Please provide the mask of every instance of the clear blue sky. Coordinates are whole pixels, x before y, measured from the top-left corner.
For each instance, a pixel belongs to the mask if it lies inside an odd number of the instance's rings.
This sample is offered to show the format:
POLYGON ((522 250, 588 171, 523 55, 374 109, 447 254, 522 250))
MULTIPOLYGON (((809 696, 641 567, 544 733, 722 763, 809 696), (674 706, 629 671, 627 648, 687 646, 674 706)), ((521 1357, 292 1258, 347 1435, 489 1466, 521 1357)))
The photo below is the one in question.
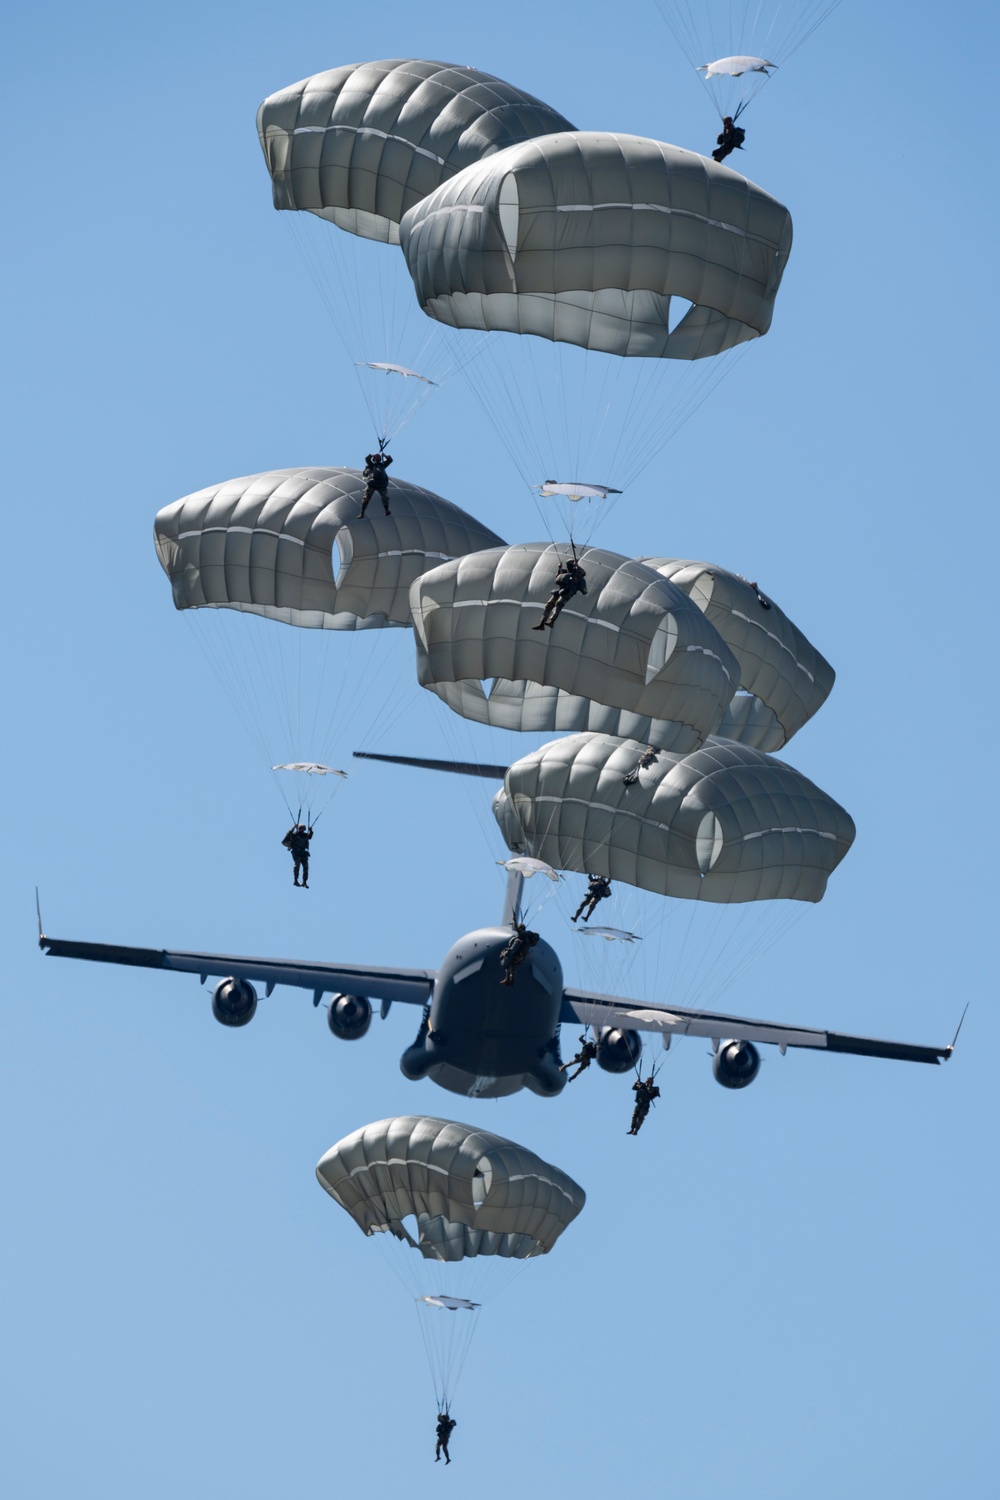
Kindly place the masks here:
MULTIPOLYGON (((357 777, 320 830, 313 890, 293 892, 280 840, 286 815, 183 621, 174 612, 150 542, 156 508, 208 483, 270 467, 357 463, 370 438, 351 368, 271 196, 253 125, 260 98, 322 67, 395 54, 466 61, 531 89, 583 127, 623 129, 706 150, 717 126, 653 3, 345 6, 230 3, 71 6, 40 1, 8 18, 2 137, 6 145, 4 826, 0 1107, 3 1172, 0 1470, 14 1500, 388 1493, 603 1497, 641 1486, 678 1500, 985 1497, 995 1484, 996 1308, 996 601, 995 190, 991 189, 996 11, 988 5, 844 4, 751 108, 745 171, 790 207, 797 237, 772 328, 620 503, 600 542, 623 552, 707 558, 761 580, 839 670, 834 695, 787 756, 853 812, 859 839, 828 891, 724 997, 746 1013, 943 1044, 972 1000, 956 1059, 936 1070, 836 1057, 774 1056, 745 1095, 715 1087, 703 1043, 679 1044, 662 1070, 663 1098, 640 1139, 627 1140, 628 1080, 590 1075, 558 1101, 465 1102, 397 1071, 416 1017, 397 1009, 358 1046, 336 1044, 304 995, 279 989, 244 1032, 219 1028, 195 980, 44 960, 34 947, 33 885, 55 935, 209 950, 436 966, 454 938, 498 913, 497 851, 465 786, 394 771, 357 777), (380 1258, 315 1184, 314 1164, 333 1141, 368 1120, 414 1110, 472 1120, 526 1142, 584 1184, 589 1205, 561 1244, 484 1313, 461 1389, 452 1469, 432 1468, 433 1402, 412 1312, 380 1258)), ((459 379, 439 393, 396 448, 397 472, 462 504, 513 541, 537 538, 540 522, 517 473, 459 379), (458 466, 448 448, 457 433, 478 457, 458 466)), ((413 694, 384 749, 449 753, 440 718, 413 694)), ((668 1001, 669 951, 651 946, 623 984, 668 1001)), ((541 924, 577 984, 590 972, 554 908, 541 924)))

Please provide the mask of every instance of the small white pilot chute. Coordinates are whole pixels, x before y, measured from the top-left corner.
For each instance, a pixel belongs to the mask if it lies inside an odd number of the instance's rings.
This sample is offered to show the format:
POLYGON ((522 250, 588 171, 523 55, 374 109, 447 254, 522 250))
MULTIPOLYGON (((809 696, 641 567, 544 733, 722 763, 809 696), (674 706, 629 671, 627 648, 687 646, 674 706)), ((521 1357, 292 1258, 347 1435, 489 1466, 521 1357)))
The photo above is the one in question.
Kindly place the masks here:
POLYGON ((297 821, 304 820, 311 828, 328 806, 340 785, 347 777, 347 773, 318 762, 295 761, 272 765, 273 773, 286 772, 293 778, 294 794, 285 795, 286 806, 297 821))
POLYGON ((400 364, 382 361, 355 361, 357 367, 397 374, 405 378, 413 378, 432 386, 438 383, 430 378, 400 364))
POLYGON ((542 497, 562 496, 574 503, 586 499, 603 499, 610 495, 622 494, 621 490, 605 485, 568 481, 560 481, 546 480, 542 485, 537 487, 542 497))
POLYGON ((721 118, 739 116, 779 66, 783 67, 838 6, 841 0, 754 0, 754 5, 734 5, 731 0, 700 0, 693 6, 690 0, 656 0, 657 6, 682 52, 701 78, 721 118))
POLYGON ((544 884, 540 893, 536 887, 534 894, 536 900, 523 894, 519 904, 521 917, 526 921, 536 920, 550 898, 556 894, 553 888, 563 882, 564 877, 545 861, 527 856, 515 856, 509 859, 496 861, 497 865, 512 874, 519 875, 526 880, 537 874, 545 875, 552 885, 544 884))
POLYGON ((314 762, 290 762, 273 766, 273 771, 284 770, 318 776, 331 775, 345 779, 349 773, 314 762))
MULTIPOLYGON (((441 357, 445 351, 439 350, 434 369, 436 379, 405 364, 387 360, 354 360, 355 370, 361 394, 383 448, 412 418, 450 373, 450 369, 441 357)), ((433 351, 416 348, 411 353, 428 355, 434 360, 433 351)))
POLYGON ((596 926, 583 926, 575 929, 578 936, 589 937, 598 937, 610 942, 622 942, 631 944, 641 940, 639 935, 623 929, 600 925, 596 926))
MULTIPOLYGON (((610 508, 601 504, 611 496, 621 496, 622 490, 603 483, 546 479, 541 485, 532 486, 541 500, 554 500, 560 520, 555 523, 555 529, 563 531, 573 540, 580 541, 589 540, 597 526, 608 516, 610 508)), ((549 507, 539 507, 552 536, 553 532, 552 521, 544 516, 549 507)))
POLYGON ((740 77, 746 73, 753 72, 767 74, 768 69, 776 68, 776 64, 765 59, 749 56, 733 56, 719 59, 707 64, 699 65, 696 71, 703 72, 706 79, 723 76, 740 77))
POLYGON ((509 859, 495 862, 510 872, 520 874, 526 878, 530 878, 536 874, 543 874, 555 883, 562 879, 561 875, 548 864, 542 860, 524 856, 516 856, 509 859))
POLYGON ((387 361, 354 361, 361 391, 381 441, 386 442, 404 426, 423 404, 440 382, 403 364, 387 361))
POLYGON ((461 1310, 477 1311, 481 1307, 480 1303, 463 1298, 451 1296, 443 1295, 424 1295, 417 1300, 431 1307, 450 1310, 450 1311, 461 1310))

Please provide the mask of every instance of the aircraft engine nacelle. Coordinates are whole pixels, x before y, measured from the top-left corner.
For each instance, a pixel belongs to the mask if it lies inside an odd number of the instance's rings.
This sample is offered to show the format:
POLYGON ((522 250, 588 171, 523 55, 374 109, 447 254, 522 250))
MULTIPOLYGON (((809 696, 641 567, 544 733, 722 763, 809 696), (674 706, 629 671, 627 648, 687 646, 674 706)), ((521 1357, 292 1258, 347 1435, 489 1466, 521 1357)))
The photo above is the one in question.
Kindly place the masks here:
POLYGON ((233 1028, 245 1026, 253 1019, 257 1006, 257 994, 252 984, 245 980, 230 978, 225 978, 215 986, 212 996, 212 1012, 216 1020, 222 1025, 233 1028))
POLYGON ((638 1031, 608 1027, 601 1029, 597 1041, 597 1062, 602 1069, 614 1074, 621 1074, 630 1071, 640 1058, 642 1050, 642 1041, 638 1031))
POLYGON ((331 1032, 341 1040, 350 1041, 362 1038, 368 1032, 372 1018, 372 1006, 367 998, 360 996, 337 994, 332 997, 327 1013, 328 1024, 331 1032))
POLYGON ((761 1062, 760 1053, 752 1043, 739 1040, 727 1040, 720 1043, 713 1057, 713 1074, 718 1083, 728 1089, 741 1089, 752 1083, 759 1073, 761 1062))

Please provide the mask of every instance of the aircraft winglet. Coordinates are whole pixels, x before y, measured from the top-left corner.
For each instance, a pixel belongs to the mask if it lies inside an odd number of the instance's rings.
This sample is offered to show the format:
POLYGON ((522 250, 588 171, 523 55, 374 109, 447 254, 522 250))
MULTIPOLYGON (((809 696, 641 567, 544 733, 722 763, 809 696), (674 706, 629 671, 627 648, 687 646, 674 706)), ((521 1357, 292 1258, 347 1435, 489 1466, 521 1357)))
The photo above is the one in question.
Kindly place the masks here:
POLYGON ((970 1002, 967 1002, 955 1032, 952 1043, 948 1047, 945 1052, 944 1060, 948 1060, 951 1056, 955 1049, 960 1031, 968 1010, 970 1002))

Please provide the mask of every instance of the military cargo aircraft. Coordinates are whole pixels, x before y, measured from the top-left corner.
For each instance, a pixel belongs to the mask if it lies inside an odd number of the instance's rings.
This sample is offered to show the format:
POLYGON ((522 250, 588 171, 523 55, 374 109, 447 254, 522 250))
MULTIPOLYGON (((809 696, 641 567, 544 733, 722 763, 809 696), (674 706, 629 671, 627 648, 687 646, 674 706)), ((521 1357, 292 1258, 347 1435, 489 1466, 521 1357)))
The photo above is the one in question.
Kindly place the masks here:
POLYGON ((400 1057, 401 1070, 410 1080, 429 1078, 446 1090, 468 1097, 502 1097, 526 1088, 543 1097, 558 1096, 566 1084, 560 1053, 560 1026, 582 1026, 594 1033, 597 1065, 613 1075, 634 1071, 642 1055, 642 1032, 660 1036, 665 1047, 677 1036, 708 1038, 713 1045, 713 1076, 722 1087, 741 1090, 756 1079, 760 1068, 760 1044, 799 1048, 934 1064, 948 1060, 955 1046, 923 1046, 646 1002, 565 987, 560 959, 551 944, 539 938, 516 971, 513 983, 504 984, 506 971, 500 957, 519 917, 523 874, 510 873, 501 923, 472 931, 456 940, 437 970, 259 958, 134 947, 54 938, 44 935, 39 915, 39 945, 48 955, 179 972, 217 979, 211 998, 213 1015, 223 1026, 242 1027, 254 1019, 261 985, 267 998, 279 984, 309 991, 317 1008, 326 996, 329 1031, 344 1041, 359 1040, 369 1031, 375 1001, 384 1020, 393 1004, 417 1005, 423 1011, 416 1037, 400 1057))

